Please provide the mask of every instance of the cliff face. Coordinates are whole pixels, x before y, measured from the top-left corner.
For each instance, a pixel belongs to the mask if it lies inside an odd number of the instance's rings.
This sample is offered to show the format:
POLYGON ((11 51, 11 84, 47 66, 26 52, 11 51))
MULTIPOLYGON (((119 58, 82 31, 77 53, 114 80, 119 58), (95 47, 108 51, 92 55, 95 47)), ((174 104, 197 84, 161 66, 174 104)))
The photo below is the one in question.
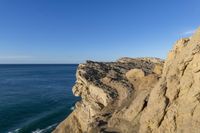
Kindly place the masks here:
POLYGON ((60 124, 54 132, 57 133, 86 133, 107 132, 111 131, 114 132, 130 132, 137 131, 139 126, 139 119, 143 110, 146 106, 149 94, 151 90, 160 77, 163 65, 163 61, 159 59, 151 58, 140 58, 136 59, 124 58, 116 62, 104 63, 88 61, 86 64, 79 65, 77 72, 77 82, 73 88, 73 92, 75 96, 81 96, 82 100, 76 104, 75 110, 73 112, 67 119, 60 124))
POLYGON ((191 38, 183 39, 179 40, 176 44, 173 49, 169 54, 164 66, 162 77, 157 85, 153 89, 150 95, 147 108, 142 115, 140 122, 141 123, 140 130, 141 133, 150 132, 169 133, 199 133, 200 131, 200 99, 200 37, 200 28, 191 38))
POLYGON ((200 133, 200 127, 200 69, 200 29, 190 38, 182 39, 178 41, 170 52, 165 62, 156 58, 138 58, 134 59, 128 58, 123 58, 115 62, 106 63, 89 61, 85 64, 79 65, 77 72, 77 81, 73 89, 74 96, 79 96, 83 99, 77 103, 75 109, 70 116, 59 125, 53 133, 96 133, 100 132, 105 133, 172 133, 200 133))

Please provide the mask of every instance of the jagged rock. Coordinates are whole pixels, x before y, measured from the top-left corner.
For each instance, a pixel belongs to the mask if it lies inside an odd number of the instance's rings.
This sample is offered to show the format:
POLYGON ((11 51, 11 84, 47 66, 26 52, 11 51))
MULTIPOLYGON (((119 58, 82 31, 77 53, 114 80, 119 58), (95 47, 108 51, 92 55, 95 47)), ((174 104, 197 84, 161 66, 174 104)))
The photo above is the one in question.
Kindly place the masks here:
POLYGON ((82 100, 78 102, 75 109, 71 115, 57 127, 54 133, 81 133, 112 132, 123 132, 125 131, 130 132, 138 129, 139 119, 142 110, 145 108, 147 99, 151 89, 158 80, 160 76, 160 74, 153 71, 158 66, 162 66, 164 61, 156 58, 139 58, 135 59, 127 58, 123 58, 115 62, 98 62, 88 61, 84 64, 79 65, 76 76, 77 80, 75 85, 73 88, 73 92, 75 96, 81 96, 82 100))
POLYGON ((200 63, 200 28, 191 38, 187 38, 179 40, 176 44, 173 49, 169 54, 165 64, 163 72, 162 77, 159 82, 156 86, 152 91, 149 98, 148 105, 142 116, 140 120, 140 133, 147 133, 151 132, 156 133, 200 133, 200 106, 199 102, 198 97, 200 93, 200 75, 199 70, 200 66, 199 61, 200 63))
POLYGON ((156 58, 138 58, 134 59, 130 58, 123 58, 115 62, 96 62, 88 61, 84 64, 79 65, 77 72, 77 81, 73 89, 74 94, 77 96, 81 96, 82 100, 77 103, 75 109, 70 116, 59 125, 53 133, 200 133, 200 29, 190 38, 185 38, 178 41, 170 52, 165 62, 163 60, 156 58))

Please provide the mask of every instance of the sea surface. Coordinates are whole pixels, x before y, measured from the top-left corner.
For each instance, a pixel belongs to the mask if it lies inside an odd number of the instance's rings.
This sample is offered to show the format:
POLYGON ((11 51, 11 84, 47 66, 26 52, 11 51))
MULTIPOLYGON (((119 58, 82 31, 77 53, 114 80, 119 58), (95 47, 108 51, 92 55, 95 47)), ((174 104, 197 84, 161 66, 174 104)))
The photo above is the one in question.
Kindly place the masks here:
POLYGON ((75 103, 79 98, 74 97, 72 93, 72 87, 75 82, 75 74, 77 65, 0 65, 0 133, 48 133, 52 131, 57 126, 59 122, 63 121, 71 112, 75 103))

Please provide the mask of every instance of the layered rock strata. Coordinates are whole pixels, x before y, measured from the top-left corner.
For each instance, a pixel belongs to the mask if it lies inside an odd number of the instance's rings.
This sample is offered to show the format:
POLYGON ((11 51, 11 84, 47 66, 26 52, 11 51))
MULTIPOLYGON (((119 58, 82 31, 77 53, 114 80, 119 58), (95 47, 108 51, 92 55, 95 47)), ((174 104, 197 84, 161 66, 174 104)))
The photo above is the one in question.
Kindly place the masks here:
POLYGON ((142 58, 134 59, 128 58, 124 58, 115 62, 105 63, 88 61, 84 64, 79 65, 76 76, 77 80, 75 85, 73 88, 73 92, 75 96, 79 96, 83 99, 76 103, 75 109, 69 117, 64 121, 60 124, 54 132, 57 133, 85 133, 108 132, 110 131, 115 132, 119 132, 134 131, 138 130, 139 122, 139 118, 143 110, 146 106, 150 91, 154 86, 160 77, 162 71, 163 61, 159 59, 153 58, 142 58))
POLYGON ((165 62, 163 60, 156 58, 123 58, 115 62, 98 62, 88 61, 84 64, 79 65, 76 76, 77 80, 73 90, 74 95, 82 97, 81 101, 77 102, 74 110, 67 119, 62 122, 53 133, 199 133, 200 131, 200 29, 190 38, 187 38, 177 41, 174 47, 170 52, 165 62))

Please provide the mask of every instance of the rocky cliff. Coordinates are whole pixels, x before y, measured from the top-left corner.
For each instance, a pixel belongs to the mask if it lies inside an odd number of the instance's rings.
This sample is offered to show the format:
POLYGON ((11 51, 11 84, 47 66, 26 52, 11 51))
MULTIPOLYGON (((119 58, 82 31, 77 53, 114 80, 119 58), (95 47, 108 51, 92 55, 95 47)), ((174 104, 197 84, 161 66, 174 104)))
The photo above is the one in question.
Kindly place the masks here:
POLYGON ((163 60, 155 58, 138 58, 134 59, 128 58, 123 58, 115 62, 95 62, 89 61, 84 64, 79 65, 77 72, 77 81, 73 89, 74 96, 79 96, 83 99, 77 103, 75 109, 66 120, 63 121, 56 129, 53 133, 200 133, 200 28, 191 38, 187 38, 177 41, 174 47, 170 52, 165 62, 163 60))

